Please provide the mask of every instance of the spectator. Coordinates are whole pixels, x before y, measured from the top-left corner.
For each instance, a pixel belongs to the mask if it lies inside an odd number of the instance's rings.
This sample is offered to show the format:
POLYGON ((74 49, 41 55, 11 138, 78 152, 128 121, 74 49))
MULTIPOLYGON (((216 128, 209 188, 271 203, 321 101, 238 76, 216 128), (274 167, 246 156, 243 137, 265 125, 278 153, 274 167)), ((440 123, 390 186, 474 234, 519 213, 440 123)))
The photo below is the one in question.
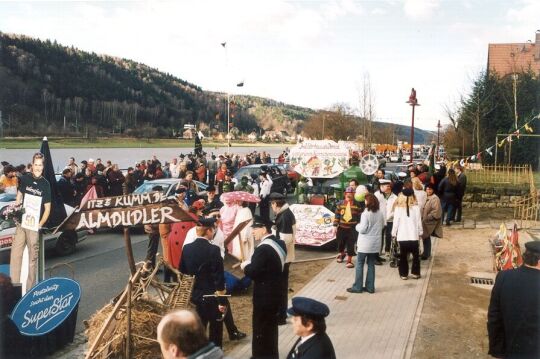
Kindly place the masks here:
POLYGON ((407 280, 409 272, 408 256, 411 252, 413 256, 411 274, 413 279, 417 279, 421 278, 420 271, 419 246, 419 239, 423 235, 421 216, 419 208, 413 190, 406 187, 396 200, 394 212, 394 223, 392 229, 392 237, 396 237, 400 247, 399 274, 401 279, 407 280))
POLYGON ((489 341, 489 354, 497 358, 540 358, 540 241, 533 241, 525 243, 526 250, 523 256, 524 264, 519 268, 501 271, 497 275, 492 291, 488 312, 487 326, 489 341))
POLYGON ((442 204, 443 216, 443 221, 446 225, 450 225, 452 220, 453 220, 460 190, 459 185, 454 169, 448 169, 448 175, 440 183, 438 189, 442 204))
POLYGON ((79 171, 79 167, 76 163, 74 157, 71 157, 68 159, 68 163, 66 167, 67 167, 72 170, 72 175, 75 176, 79 171))
POLYGON ((74 186, 71 181, 73 174, 70 168, 65 168, 62 173, 62 175, 58 181, 57 186, 58 184, 58 191, 64 203, 72 207, 74 207, 77 205, 75 200, 76 198, 76 190, 74 186))
POLYGON ((86 178, 84 174, 79 172, 74 176, 73 183, 74 189, 76 193, 75 196, 74 203, 76 206, 80 205, 82 199, 86 192, 86 191, 88 184, 86 181, 86 178))
POLYGON ((422 213, 424 207, 427 199, 427 195, 425 191, 424 192, 424 187, 419 177, 415 177, 411 179, 412 185, 412 187, 420 209, 421 213, 422 213))
POLYGON ((347 289, 348 292, 355 293, 361 293, 364 291, 371 293, 375 293, 375 262, 380 249, 382 237, 382 233, 385 225, 385 221, 383 212, 379 207, 379 203, 376 197, 372 194, 368 193, 365 198, 366 209, 361 216, 360 223, 355 227, 358 233, 357 248, 357 264, 355 281, 352 287, 347 289), (364 287, 363 269, 367 258, 367 273, 364 287))
POLYGON ((180 310, 165 315, 160 322, 157 329, 157 338, 164 359, 188 358, 193 359, 199 359, 208 358, 218 359, 223 358, 223 353, 221 349, 208 341, 205 327, 196 313, 188 310, 180 310))
POLYGON ((431 254, 431 236, 442 238, 443 234, 442 227, 442 210, 440 200, 434 192, 434 184, 428 184, 426 188, 427 199, 424 207, 422 211, 422 219, 423 233, 422 237, 423 245, 423 252, 421 256, 422 261, 430 258, 431 254))
POLYGON ((336 357, 332 343, 326 332, 326 327, 325 318, 330 312, 328 306, 311 298, 299 297, 292 298, 292 307, 288 309, 288 313, 292 316, 292 327, 294 332, 299 338, 287 356, 287 359, 300 358, 335 359, 336 357))
POLYGON ((467 178, 464 173, 464 169, 460 164, 455 167, 456 172, 456 176, 459 183, 459 191, 457 196, 456 205, 455 218, 455 222, 461 222, 462 218, 462 203, 464 195, 466 190, 467 182, 467 178))
POLYGON ((133 167, 128 167, 126 177, 125 175, 125 180, 123 184, 123 193, 126 194, 131 194, 136 189, 137 185, 137 180, 136 180, 133 167))
POLYGON ((14 166, 7 164, 3 169, 3 174, 0 178, 0 193, 4 192, 9 193, 16 194, 18 186, 19 180, 18 182, 17 172, 14 166))
POLYGON ((125 182, 125 178, 121 171, 119 170, 119 166, 116 164, 114 164, 109 172, 107 176, 109 184, 109 196, 119 196, 123 194, 123 183, 125 182))

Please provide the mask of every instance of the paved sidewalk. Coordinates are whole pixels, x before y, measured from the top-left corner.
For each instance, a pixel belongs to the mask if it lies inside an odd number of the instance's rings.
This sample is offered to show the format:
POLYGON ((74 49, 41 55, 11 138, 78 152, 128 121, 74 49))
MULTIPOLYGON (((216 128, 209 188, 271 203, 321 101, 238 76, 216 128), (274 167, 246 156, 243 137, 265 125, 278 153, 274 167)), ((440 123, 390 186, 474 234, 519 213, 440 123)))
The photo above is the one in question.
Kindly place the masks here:
MULTIPOLYGON (((346 268, 344 264, 333 262, 324 269, 295 296, 305 296, 314 298, 327 304, 330 308, 331 313, 327 320, 327 331, 333 343, 338 358, 409 358, 411 352, 432 266, 432 260, 420 262, 422 278, 418 280, 410 279, 405 281, 400 279, 397 268, 392 268, 387 264, 376 267, 375 294, 364 293, 358 294, 347 293, 346 288, 351 286, 354 280, 355 270, 346 268)), ((285 358, 296 339, 293 333, 291 324, 279 326, 279 344, 280 358, 285 358)), ((251 338, 243 345, 226 354, 232 358, 249 358, 251 354, 251 338)), ((433 253, 435 254, 437 239, 433 244, 433 253)))

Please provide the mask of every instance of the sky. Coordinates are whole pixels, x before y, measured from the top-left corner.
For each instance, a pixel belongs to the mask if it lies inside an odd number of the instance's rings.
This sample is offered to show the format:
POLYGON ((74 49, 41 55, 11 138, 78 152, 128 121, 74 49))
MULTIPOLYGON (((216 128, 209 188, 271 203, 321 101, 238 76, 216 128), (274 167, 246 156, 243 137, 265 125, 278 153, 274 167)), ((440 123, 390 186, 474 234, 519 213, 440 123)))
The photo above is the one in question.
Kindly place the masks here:
POLYGON ((172 74, 207 90, 267 97, 290 104, 318 109, 325 109, 342 102, 358 112, 364 80, 369 78, 373 94, 376 120, 411 125, 411 108, 406 102, 413 86, 416 90, 420 107, 416 108, 415 127, 436 131, 437 120, 447 124, 445 107, 455 108, 460 97, 470 92, 472 80, 486 67, 488 43, 534 42, 536 30, 540 29, 540 0, 380 0, 364 1, 344 0, 248 1, 222 0, 213 1, 197 0, 191 1, 102 1, 76 2, 68 1, 0 2, 0 31, 57 41, 61 44, 93 52, 131 59, 172 74), (244 87, 235 86, 243 80, 244 87))

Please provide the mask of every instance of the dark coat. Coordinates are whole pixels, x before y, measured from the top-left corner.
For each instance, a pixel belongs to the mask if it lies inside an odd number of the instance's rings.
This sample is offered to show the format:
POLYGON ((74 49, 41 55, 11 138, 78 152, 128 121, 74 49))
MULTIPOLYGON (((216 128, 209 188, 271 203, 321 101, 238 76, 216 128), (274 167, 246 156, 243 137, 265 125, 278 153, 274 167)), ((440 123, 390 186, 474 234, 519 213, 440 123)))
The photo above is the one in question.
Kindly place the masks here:
POLYGON ((61 176, 57 183, 59 193, 62 198, 63 202, 68 205, 74 207, 76 206, 75 201, 75 188, 74 186, 69 179, 63 176, 61 176))
POLYGON ((335 359, 336 357, 334 349, 332 343, 330 339, 326 333, 319 333, 309 339, 298 347, 296 347, 300 340, 299 338, 289 353, 286 359, 295 359, 299 358, 310 359, 335 359))
POLYGON ((223 260, 221 256, 219 247, 212 244, 204 238, 198 238, 192 243, 188 244, 183 248, 180 266, 180 271, 185 274, 191 275, 195 275, 195 282, 191 299, 193 303, 198 303, 202 302, 203 295, 213 294, 217 291, 223 291, 225 286, 223 260))
POLYGON ((459 181, 457 185, 452 185, 449 181, 447 176, 439 183, 438 190, 438 194, 440 198, 443 205, 447 204, 451 204, 455 206, 460 195, 460 188, 459 181))
POLYGON ((287 205, 287 208, 283 209, 277 214, 275 219, 276 229, 276 235, 279 240, 280 237, 280 233, 287 234, 293 234, 293 227, 296 223, 295 216, 287 205))
MULTIPOLYGON (((254 281, 253 298, 253 304, 254 310, 259 309, 271 308, 277 312, 277 308, 279 303, 280 295, 282 267, 279 256, 271 246, 267 245, 259 245, 255 250, 251 258, 251 263, 244 268, 244 274, 254 281)), ((266 238, 269 238, 275 241, 286 251, 285 244, 282 240, 278 240, 275 236, 271 235, 266 238)))
POLYGON ((518 268, 499 272, 495 281, 488 310, 488 320, 487 325, 489 340, 489 354, 495 357, 514 358, 540 358, 540 270, 523 266, 518 268))

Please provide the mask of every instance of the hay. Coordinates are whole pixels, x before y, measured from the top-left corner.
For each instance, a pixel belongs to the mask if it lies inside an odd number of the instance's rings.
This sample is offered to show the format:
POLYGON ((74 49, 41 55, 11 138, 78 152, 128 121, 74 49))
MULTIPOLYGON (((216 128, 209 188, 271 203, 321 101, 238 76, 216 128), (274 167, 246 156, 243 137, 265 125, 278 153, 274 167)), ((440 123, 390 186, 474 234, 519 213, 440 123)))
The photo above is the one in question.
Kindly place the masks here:
MULTIPOLYGON (((158 343, 154 341, 157 336, 157 327, 163 315, 166 313, 167 309, 164 305, 156 302, 143 299, 139 299, 133 303, 131 314, 132 346, 133 358, 138 359, 160 357, 160 348, 158 343)), ((111 324, 110 329, 104 334, 103 343, 99 348, 96 348, 96 352, 103 350, 104 353, 108 353, 110 357, 123 357, 125 350, 125 335, 127 332, 126 309, 124 306, 115 316, 115 321, 111 324), (108 345, 108 349, 104 349, 108 345)), ((90 318, 88 322, 88 327, 85 333, 88 339, 89 346, 93 343, 103 324, 112 311, 113 305, 107 304, 90 318)))

